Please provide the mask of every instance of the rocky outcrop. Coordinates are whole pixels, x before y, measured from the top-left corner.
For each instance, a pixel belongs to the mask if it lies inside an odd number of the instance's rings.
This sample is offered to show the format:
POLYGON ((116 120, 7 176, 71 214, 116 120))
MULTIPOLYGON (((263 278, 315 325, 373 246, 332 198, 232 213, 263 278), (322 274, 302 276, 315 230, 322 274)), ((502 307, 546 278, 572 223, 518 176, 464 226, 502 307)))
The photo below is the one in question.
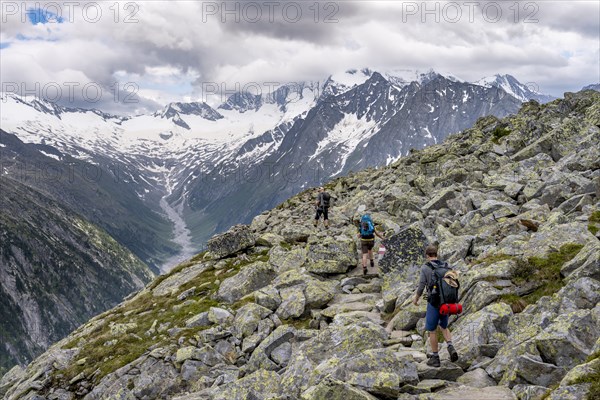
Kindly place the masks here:
POLYGON ((164 276, 115 308, 93 319, 23 369, 15 368, 0 381, 0 389, 8 399, 33 399, 40 395, 50 399, 145 398, 210 399, 527 399, 545 396, 551 399, 580 399, 595 390, 600 318, 599 244, 595 225, 600 205, 595 187, 600 181, 600 92, 581 92, 542 106, 534 102, 526 103, 518 114, 504 119, 480 118, 472 129, 450 137, 445 143, 414 152, 389 167, 362 171, 329 183, 326 188, 337 200, 331 211, 329 230, 317 232, 306 217, 312 213, 308 190, 256 218, 250 226, 240 227, 213 241, 210 250, 164 276), (463 314, 449 319, 460 358, 452 363, 442 342, 440 369, 426 365, 430 344, 424 338, 424 301, 417 307, 410 304, 426 243, 439 243, 441 253, 460 273, 463 314), (357 211, 367 210, 386 237, 386 254, 378 264, 379 273, 363 276, 358 263, 356 228, 350 221, 357 211))
POLYGON ((236 225, 224 233, 215 236, 208 241, 207 244, 209 251, 217 257, 223 257, 234 254, 255 244, 255 237, 247 225, 236 225))

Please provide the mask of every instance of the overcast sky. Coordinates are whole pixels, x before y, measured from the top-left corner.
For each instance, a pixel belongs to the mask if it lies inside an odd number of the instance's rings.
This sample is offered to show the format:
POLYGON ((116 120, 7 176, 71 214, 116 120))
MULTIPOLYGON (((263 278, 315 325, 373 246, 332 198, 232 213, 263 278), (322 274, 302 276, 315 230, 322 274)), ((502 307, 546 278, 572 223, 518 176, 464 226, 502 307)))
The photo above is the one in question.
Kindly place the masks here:
POLYGON ((496 74, 509 74, 543 93, 559 96, 600 80, 600 7, 598 1, 462 1, 450 2, 350 1, 298 2, 284 1, 202 2, 198 1, 66 2, 23 2, 19 0, 1 2, 0 75, 4 91, 21 91, 25 89, 68 104, 73 96, 73 105, 99 108, 110 112, 125 113, 154 110, 171 101, 203 100, 217 86, 228 91, 247 85, 269 88, 275 83, 323 80, 332 74, 352 68, 436 70, 469 81, 496 74), (93 103, 100 89, 103 97, 93 103))

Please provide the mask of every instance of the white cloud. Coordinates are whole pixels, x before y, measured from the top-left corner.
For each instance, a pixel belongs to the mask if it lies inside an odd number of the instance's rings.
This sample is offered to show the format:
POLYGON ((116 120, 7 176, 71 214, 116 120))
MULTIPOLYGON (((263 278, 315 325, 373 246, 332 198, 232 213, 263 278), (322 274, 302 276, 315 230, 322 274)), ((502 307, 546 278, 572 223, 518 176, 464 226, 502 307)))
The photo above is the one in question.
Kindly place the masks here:
MULTIPOLYGON (((122 91, 123 79, 134 80, 139 86, 140 103, 128 106, 132 109, 159 108, 163 101, 199 97, 203 82, 219 82, 229 89, 237 83, 323 80, 331 73, 353 67, 409 68, 424 69, 431 67, 471 80, 498 73, 510 73, 523 82, 535 82, 543 92, 559 96, 600 80, 599 49, 600 11, 598 2, 581 1, 559 2, 478 2, 476 7, 466 6, 467 2, 427 2, 428 10, 440 10, 437 14, 427 14, 422 2, 357 1, 353 2, 319 3, 318 15, 312 2, 302 4, 302 18, 294 24, 282 9, 294 10, 294 2, 280 2, 270 23, 266 7, 259 22, 249 22, 251 8, 242 12, 247 3, 228 2, 230 8, 238 4, 240 22, 234 22, 235 14, 226 14, 226 22, 211 12, 223 2, 167 1, 133 2, 139 9, 121 1, 117 23, 114 2, 82 2, 67 13, 67 6, 61 9, 63 18, 73 23, 32 25, 20 15, 3 15, 0 41, 9 46, 0 50, 1 82, 33 83, 63 82, 71 79, 82 84, 95 82, 107 91, 118 81, 122 91), (101 4, 102 16, 95 23, 90 22, 95 5, 84 11, 87 4, 101 4), (498 3, 502 8, 502 18, 492 23, 498 3), (460 5, 460 18, 455 11, 453 4, 460 5), (124 23, 127 16, 139 22, 124 23), (324 23, 327 16, 338 23, 324 23)), ((111 97, 93 105, 117 111, 124 108, 111 97)), ((80 93, 77 102, 85 106, 85 98, 80 93)))

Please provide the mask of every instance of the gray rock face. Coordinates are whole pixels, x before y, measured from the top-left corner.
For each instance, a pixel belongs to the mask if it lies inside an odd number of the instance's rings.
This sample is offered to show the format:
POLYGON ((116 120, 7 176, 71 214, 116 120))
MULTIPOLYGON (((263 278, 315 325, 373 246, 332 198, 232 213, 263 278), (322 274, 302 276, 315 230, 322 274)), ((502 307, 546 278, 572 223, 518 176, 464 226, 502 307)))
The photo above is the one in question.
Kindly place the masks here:
POLYGON ((272 279, 276 276, 275 271, 267 263, 259 262, 245 267, 236 275, 223 281, 220 286, 217 296, 218 299, 226 302, 231 303, 269 284, 272 279))
POLYGON ((248 225, 236 225, 223 234, 217 235, 210 239, 207 243, 208 250, 218 257, 224 257, 230 255, 247 248, 255 244, 255 238, 248 225))
POLYGON ((386 273, 391 271, 398 270, 402 272, 407 281, 414 280, 424 259, 424 249, 427 243, 427 238, 419 226, 415 225, 411 225, 398 233, 390 237, 385 243, 387 251, 379 264, 380 268, 386 273))

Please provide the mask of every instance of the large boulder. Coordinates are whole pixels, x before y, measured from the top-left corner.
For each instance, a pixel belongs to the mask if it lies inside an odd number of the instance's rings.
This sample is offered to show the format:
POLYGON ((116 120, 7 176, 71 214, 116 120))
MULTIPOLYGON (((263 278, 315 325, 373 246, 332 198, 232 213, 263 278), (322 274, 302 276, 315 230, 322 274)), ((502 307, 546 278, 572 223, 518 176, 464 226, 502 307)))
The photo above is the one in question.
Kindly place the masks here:
POLYGON ((237 312, 232 325, 232 331, 233 335, 241 339, 242 339, 251 335, 258 329, 259 322, 268 316, 273 312, 271 310, 254 303, 250 303, 241 307, 237 312))
POLYGON ((253 292, 267 285, 275 278, 276 274, 272 267, 268 264, 263 262, 258 262, 244 267, 235 275, 224 280, 220 286, 217 295, 218 300, 232 303, 253 292))
POLYGON ((415 281, 418 277, 420 265, 424 262, 424 251, 428 241, 421 227, 417 224, 413 224, 403 229, 398 233, 392 236, 385 241, 386 251, 379 263, 379 268, 385 273, 396 270, 400 272, 405 280, 410 281, 415 281))
POLYGON ((482 388, 476 388, 465 386, 459 386, 461 387, 448 388, 432 394, 427 394, 426 397, 419 397, 419 399, 436 400, 513 400, 517 400, 516 395, 508 388, 500 386, 494 386, 482 388))
POLYGON ((374 400, 378 399, 367 392, 363 391, 343 382, 330 378, 326 378, 317 385, 311 387, 302 393, 300 398, 303 400, 318 400, 322 399, 335 400, 374 400))
POLYGON ((306 299, 303 290, 301 286, 295 286, 283 288, 279 291, 282 301, 275 313, 282 319, 299 318, 304 312, 306 304, 306 299))
POLYGON ((249 226, 245 225, 235 225, 226 232, 212 237, 207 243, 208 250, 217 257, 222 258, 236 253, 254 245, 255 243, 255 238, 249 226))
POLYGON ((299 247, 288 250, 280 246, 274 246, 269 252, 269 262, 276 268, 279 273, 294 269, 299 269, 303 267, 307 260, 307 249, 299 247))
POLYGON ((412 385, 418 383, 418 379, 417 368, 415 362, 405 357, 400 356, 395 350, 382 348, 384 349, 379 349, 367 350, 360 354, 339 364, 332 376, 337 379, 351 384, 354 386, 374 394, 384 396, 397 396, 401 387, 407 384, 412 385))
POLYGON ((463 316, 457 323, 453 325, 453 342, 455 347, 460 355, 459 364, 464 367, 467 367, 484 359, 494 357, 498 351, 504 344, 508 336, 508 323, 513 314, 510 306, 503 303, 496 303, 487 306, 479 311, 463 316))
POLYGON ((274 372, 266 370, 259 370, 243 378, 221 387, 212 392, 210 398, 213 400, 236 400, 259 399, 264 399, 275 398, 281 395, 280 384, 280 376, 274 372))
POLYGON ((542 314, 537 318, 541 317, 547 320, 541 325, 528 324, 513 332, 505 343, 500 349, 491 363, 484 368, 493 379, 511 387, 517 384, 530 384, 548 387, 558 383, 572 367, 583 361, 591 352, 597 338, 597 323, 592 310, 578 310, 569 312, 567 310, 548 321, 548 315, 542 314))
POLYGON ((354 268, 357 263, 357 251, 355 242, 347 237, 340 237, 336 238, 330 237, 326 237, 321 241, 308 244, 308 262, 306 268, 309 272, 320 274, 333 274, 346 273, 350 268, 354 268))
POLYGON ((289 394, 292 398, 297 397, 304 391, 310 387, 316 385, 325 377, 334 373, 342 362, 358 356, 366 350, 381 348, 388 335, 382 327, 374 323, 361 321, 347 326, 337 325, 329 325, 326 329, 320 330, 319 334, 299 344, 293 353, 286 370, 282 376, 282 384, 284 392, 289 394))
POLYGON ((262 369, 273 371, 278 371, 281 367, 271 356, 273 351, 285 343, 291 342, 294 338, 296 334, 296 330, 293 326, 283 325, 277 328, 265 339, 261 343, 253 352, 247 366, 249 372, 253 372, 262 369))
POLYGON ((575 222, 556 225, 550 223, 542 225, 538 231, 532 235, 524 250, 524 256, 529 257, 535 256, 544 257, 549 253, 553 251, 558 251, 563 245, 571 243, 576 243, 585 245, 589 243, 597 243, 598 239, 588 231, 586 224, 575 222))

